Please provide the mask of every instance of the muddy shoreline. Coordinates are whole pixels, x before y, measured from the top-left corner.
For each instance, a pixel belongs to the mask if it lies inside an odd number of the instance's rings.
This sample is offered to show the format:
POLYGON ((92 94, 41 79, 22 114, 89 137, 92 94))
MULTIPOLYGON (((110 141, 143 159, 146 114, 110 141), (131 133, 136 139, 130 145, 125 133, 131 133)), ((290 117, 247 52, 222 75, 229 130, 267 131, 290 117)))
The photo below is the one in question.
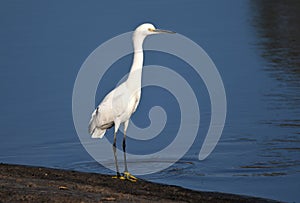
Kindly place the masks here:
POLYGON ((176 186, 164 185, 141 180, 135 183, 114 179, 109 175, 105 175, 93 173, 87 173, 39 167, 24 166, 18 165, 0 164, 0 202, 205 202, 211 202, 229 203, 237 202, 241 203, 245 202, 277 202, 275 201, 259 198, 220 193, 212 192, 202 192, 186 189, 176 186))

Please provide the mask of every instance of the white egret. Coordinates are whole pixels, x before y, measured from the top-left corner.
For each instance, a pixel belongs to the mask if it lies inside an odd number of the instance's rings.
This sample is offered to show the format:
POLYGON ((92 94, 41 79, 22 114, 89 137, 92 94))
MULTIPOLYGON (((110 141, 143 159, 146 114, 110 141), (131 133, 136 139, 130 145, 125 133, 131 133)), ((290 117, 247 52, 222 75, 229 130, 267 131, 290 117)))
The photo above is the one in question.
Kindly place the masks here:
POLYGON ((143 62, 143 45, 144 39, 148 36, 153 34, 166 33, 173 33, 175 32, 164 30, 156 29, 151 23, 146 23, 141 25, 136 28, 133 34, 133 40, 134 54, 133 61, 130 72, 126 81, 121 84, 105 96, 103 100, 95 110, 92 114, 91 119, 89 123, 89 132, 92 136, 92 138, 101 138, 105 135, 106 130, 114 126, 114 138, 113 147, 114 157, 117 174, 116 178, 125 179, 132 181, 136 181, 136 178, 128 172, 126 157, 126 133, 129 122, 130 117, 136 110, 140 100, 141 94, 141 82, 143 62), (116 153, 116 135, 121 123, 124 123, 124 127, 123 148, 125 168, 124 173, 121 175, 119 171, 118 163, 116 153))

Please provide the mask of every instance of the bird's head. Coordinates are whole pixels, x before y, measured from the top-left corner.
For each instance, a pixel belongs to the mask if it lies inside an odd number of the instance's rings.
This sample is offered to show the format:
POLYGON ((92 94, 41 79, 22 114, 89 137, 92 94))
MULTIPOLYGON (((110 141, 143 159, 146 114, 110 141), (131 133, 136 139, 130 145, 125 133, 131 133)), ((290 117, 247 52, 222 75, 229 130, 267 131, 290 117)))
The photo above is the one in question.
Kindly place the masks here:
POLYGON ((134 35, 139 35, 145 37, 149 35, 164 33, 174 34, 176 32, 166 30, 156 29, 154 25, 149 23, 145 23, 141 25, 136 28, 134 32, 136 34, 134 35))
POLYGON ((164 33, 169 33, 171 34, 176 33, 171 31, 166 30, 156 29, 155 26, 149 23, 144 23, 136 28, 133 34, 133 43, 135 52, 142 51, 142 45, 145 38, 150 35, 164 33))

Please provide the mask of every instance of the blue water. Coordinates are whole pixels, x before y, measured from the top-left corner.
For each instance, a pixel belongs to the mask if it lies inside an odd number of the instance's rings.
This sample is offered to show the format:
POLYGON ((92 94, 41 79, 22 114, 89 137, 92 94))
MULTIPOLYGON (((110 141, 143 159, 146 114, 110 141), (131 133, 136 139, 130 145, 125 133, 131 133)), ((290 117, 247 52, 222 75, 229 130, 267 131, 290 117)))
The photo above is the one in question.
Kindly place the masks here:
MULTIPOLYGON (((152 2, 130 1, 124 2, 110 1, 109 3, 76 1, 11 1, 0 1, 0 91, 1 95, 0 106, 0 162, 44 166, 90 172, 113 173, 93 160, 80 143, 73 124, 72 115, 72 98, 73 86, 80 67, 89 54, 102 43, 119 34, 133 30, 141 22, 152 22, 158 27, 173 30, 188 37, 200 45, 214 61, 222 77, 226 91, 228 107, 226 124, 220 141, 211 155, 203 161, 198 161, 198 154, 209 119, 209 99, 203 99, 201 110, 204 119, 196 141, 184 158, 171 167, 158 173, 141 177, 152 181, 177 185, 197 190, 216 191, 257 196, 292 202, 299 202, 300 173, 300 111, 299 18, 299 3, 293 1, 283 4, 279 2, 261 1, 170 1, 152 2)), ((144 64, 173 65, 175 70, 186 65, 178 59, 158 53, 148 52, 144 64)), ((155 104, 156 100, 142 99, 140 106, 133 119, 140 127, 146 127, 148 120, 144 119, 150 104, 155 104)), ((127 56, 114 65, 128 67, 119 71, 113 67, 108 74, 112 80, 112 85, 129 70, 131 56, 127 56)), ((150 98, 152 94, 171 96, 158 90, 145 90, 144 98, 150 98)), ((113 87, 99 87, 97 102, 113 87)), ((199 79, 181 69, 180 74, 186 76, 192 84, 199 79)), ((201 89, 196 94, 205 97, 208 93, 201 89)), ((129 159, 129 167, 134 167, 137 163, 129 159)), ((176 107, 176 102, 171 104, 169 108, 176 107)), ((129 142, 128 147, 138 147, 129 142)), ((171 137, 167 137, 164 142, 169 142, 171 137)), ((178 127, 173 121, 174 129, 178 127)))

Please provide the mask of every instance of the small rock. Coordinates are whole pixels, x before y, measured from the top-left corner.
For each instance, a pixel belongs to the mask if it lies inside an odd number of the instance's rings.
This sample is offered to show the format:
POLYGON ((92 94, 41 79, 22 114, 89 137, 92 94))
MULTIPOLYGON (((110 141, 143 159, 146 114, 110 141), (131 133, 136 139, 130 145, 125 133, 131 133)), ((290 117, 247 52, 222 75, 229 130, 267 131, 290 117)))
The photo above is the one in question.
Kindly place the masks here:
POLYGON ((64 186, 59 186, 59 189, 62 190, 68 190, 68 187, 64 186))

